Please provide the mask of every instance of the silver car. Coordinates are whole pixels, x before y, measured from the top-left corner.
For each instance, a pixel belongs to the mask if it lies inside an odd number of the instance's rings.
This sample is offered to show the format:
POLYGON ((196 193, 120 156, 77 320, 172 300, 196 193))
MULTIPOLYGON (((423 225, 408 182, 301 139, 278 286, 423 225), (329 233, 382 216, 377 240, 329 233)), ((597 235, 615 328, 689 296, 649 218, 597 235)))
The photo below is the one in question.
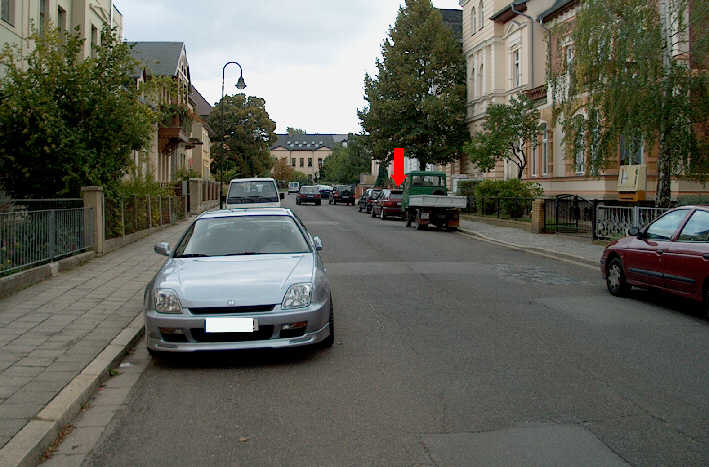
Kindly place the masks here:
POLYGON ((170 257, 146 288, 144 298, 145 324, 148 350, 152 353, 184 351, 295 347, 313 344, 332 346, 334 339, 333 307, 329 281, 318 251, 322 249, 321 239, 310 234, 302 223, 289 209, 273 208, 269 209, 239 209, 215 211, 203 214, 192 223, 173 251, 166 242, 155 245, 155 252, 170 257))

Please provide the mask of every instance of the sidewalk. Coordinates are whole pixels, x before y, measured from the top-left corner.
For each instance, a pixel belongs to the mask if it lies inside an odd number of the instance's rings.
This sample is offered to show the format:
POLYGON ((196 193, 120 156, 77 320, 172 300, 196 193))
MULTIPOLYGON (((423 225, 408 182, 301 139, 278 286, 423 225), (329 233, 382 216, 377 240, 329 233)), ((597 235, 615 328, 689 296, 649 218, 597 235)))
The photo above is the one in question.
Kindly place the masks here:
POLYGON ((590 238, 576 238, 568 235, 558 234, 534 234, 521 228, 497 226, 483 222, 469 220, 461 217, 460 222, 460 230, 469 233, 484 239, 535 252, 573 260, 595 266, 599 266, 604 247, 600 245, 593 244, 590 238))
POLYGON ((30 421, 36 418, 37 414, 119 334, 141 313, 144 288, 166 258, 153 253, 153 245, 159 241, 167 241, 174 245, 189 223, 188 219, 102 257, 93 259, 85 265, 32 286, 0 301, 0 450, 30 421))

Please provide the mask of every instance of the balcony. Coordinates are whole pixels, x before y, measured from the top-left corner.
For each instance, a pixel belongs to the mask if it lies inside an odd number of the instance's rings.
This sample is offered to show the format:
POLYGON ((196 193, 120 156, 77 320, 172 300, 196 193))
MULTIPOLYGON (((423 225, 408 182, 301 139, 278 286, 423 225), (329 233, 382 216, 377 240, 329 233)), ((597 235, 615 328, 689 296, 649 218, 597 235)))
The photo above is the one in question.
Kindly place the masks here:
POLYGON ((173 151, 180 143, 195 146, 190 136, 191 122, 189 118, 183 117, 176 113, 167 121, 165 121, 160 125, 158 133, 159 141, 159 151, 162 153, 168 153, 173 151))
POLYGON ((524 91, 525 94, 530 100, 535 101, 542 100, 546 100, 547 96, 547 85, 543 84, 534 88, 524 91))

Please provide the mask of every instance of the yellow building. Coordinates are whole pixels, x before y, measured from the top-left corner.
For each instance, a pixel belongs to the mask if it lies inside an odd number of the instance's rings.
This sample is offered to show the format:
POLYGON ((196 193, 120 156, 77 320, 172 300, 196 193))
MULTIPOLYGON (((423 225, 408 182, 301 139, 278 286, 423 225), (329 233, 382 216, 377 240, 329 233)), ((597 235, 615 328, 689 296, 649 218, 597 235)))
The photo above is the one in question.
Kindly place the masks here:
POLYGON ((62 31, 71 31, 78 27, 81 36, 84 40, 84 57, 92 55, 95 46, 99 44, 101 31, 105 24, 110 24, 115 30, 118 37, 122 37, 123 31, 123 22, 122 15, 111 0, 0 0, 0 45, 10 44, 19 45, 23 54, 28 54, 32 49, 34 43, 26 38, 31 34, 34 27, 41 33, 48 24, 54 25, 62 31))
POLYGON ((271 156, 276 160, 285 159, 289 165, 297 171, 308 175, 311 180, 318 180, 321 168, 326 158, 331 155, 334 147, 338 144, 347 144, 347 134, 323 134, 315 133, 313 134, 297 134, 293 135, 283 134, 279 134, 276 143, 271 146, 271 156))

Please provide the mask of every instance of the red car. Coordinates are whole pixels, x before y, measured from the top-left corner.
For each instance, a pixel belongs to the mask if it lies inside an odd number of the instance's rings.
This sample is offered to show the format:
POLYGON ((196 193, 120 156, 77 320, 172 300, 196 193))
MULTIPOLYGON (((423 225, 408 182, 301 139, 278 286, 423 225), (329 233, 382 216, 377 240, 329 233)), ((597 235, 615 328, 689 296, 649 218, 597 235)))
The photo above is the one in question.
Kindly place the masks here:
POLYGON ((379 217, 384 220, 388 216, 393 216, 402 217, 404 214, 401 208, 401 203, 403 191, 401 190, 384 190, 380 196, 372 201, 371 217, 379 217))
POLYGON ((601 270, 610 293, 616 296, 626 295, 631 286, 657 289, 704 303, 705 314, 709 308, 709 206, 684 206, 669 211, 641 230, 631 229, 628 237, 612 242, 604 251, 601 261, 601 270))

